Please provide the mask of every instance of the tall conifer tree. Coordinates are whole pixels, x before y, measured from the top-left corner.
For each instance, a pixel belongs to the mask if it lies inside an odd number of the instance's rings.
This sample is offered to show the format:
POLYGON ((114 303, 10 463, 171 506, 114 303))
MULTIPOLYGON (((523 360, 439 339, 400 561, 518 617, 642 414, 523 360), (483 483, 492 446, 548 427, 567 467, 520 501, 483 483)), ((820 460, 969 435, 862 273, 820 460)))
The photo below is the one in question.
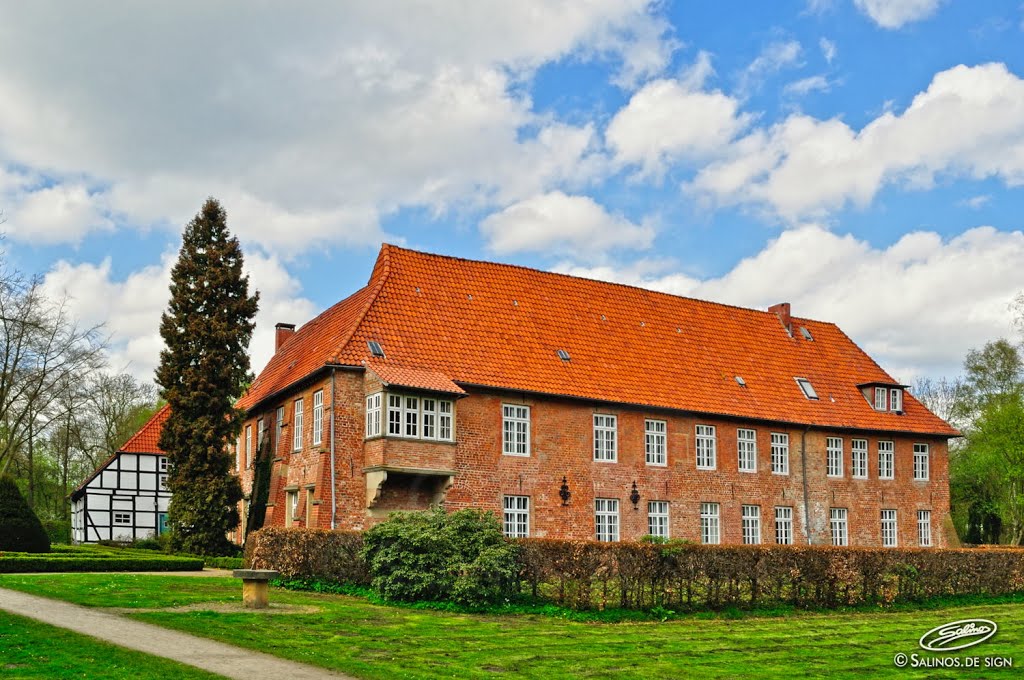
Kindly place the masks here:
POLYGON ((225 554, 233 549, 226 535, 239 524, 237 505, 242 496, 239 480, 231 474, 232 458, 227 449, 237 440, 243 414, 232 405, 251 378, 247 351, 258 305, 258 293, 249 297, 247 276, 242 276, 243 256, 237 239, 228 232, 225 210, 211 197, 185 229, 180 255, 172 271, 171 297, 168 309, 162 316, 160 330, 164 343, 156 378, 172 411, 161 433, 160 446, 168 455, 170 466, 167 485, 173 495, 169 512, 173 548, 197 554, 225 554))

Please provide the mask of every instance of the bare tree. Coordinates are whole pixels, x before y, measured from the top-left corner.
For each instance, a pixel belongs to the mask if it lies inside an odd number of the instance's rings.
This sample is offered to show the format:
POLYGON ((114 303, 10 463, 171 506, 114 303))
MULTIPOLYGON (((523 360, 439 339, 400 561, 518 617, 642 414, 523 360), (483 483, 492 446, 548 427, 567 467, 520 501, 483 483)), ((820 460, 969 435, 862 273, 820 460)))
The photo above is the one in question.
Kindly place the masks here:
POLYGON ((933 379, 925 377, 916 380, 911 390, 914 396, 934 414, 962 430, 968 424, 966 416, 967 410, 968 390, 962 378, 949 379, 945 378, 933 379))
POLYGON ((13 458, 53 422, 65 413, 57 397, 67 385, 86 380, 103 364, 103 343, 99 336, 99 327, 83 328, 70 316, 65 300, 52 301, 45 295, 39 278, 26 279, 17 273, 6 270, 0 271, 0 474, 7 470, 13 458))

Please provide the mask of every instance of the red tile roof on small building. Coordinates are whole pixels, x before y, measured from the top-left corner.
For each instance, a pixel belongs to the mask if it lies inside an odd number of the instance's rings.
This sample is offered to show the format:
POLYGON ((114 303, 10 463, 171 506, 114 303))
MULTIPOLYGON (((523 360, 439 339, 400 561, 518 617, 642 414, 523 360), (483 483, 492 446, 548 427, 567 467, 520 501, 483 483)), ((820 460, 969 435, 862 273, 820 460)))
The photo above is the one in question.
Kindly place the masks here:
POLYGON ((300 328, 271 359, 238 404, 250 410, 327 366, 372 367, 374 371, 427 371, 463 386, 476 386, 810 426, 957 436, 958 432, 907 393, 902 414, 875 411, 856 386, 869 382, 898 383, 834 324, 793 316, 791 336, 776 314, 521 267, 417 252, 384 244, 367 285, 300 328), (806 399, 795 378, 808 379, 820 398, 806 399), (367 341, 379 342, 386 357, 372 357, 367 341), (813 339, 806 339, 798 328, 805 327, 813 339), (567 352, 569 360, 560 359, 558 350, 567 352))
POLYGON ((166 403, 152 415, 147 422, 116 451, 105 460, 68 495, 73 500, 77 500, 86 486, 94 479, 121 453, 128 453, 158 455, 166 455, 160 448, 158 443, 163 426, 170 414, 170 406, 166 403))
POLYGON ((123 452, 134 453, 145 453, 159 455, 165 455, 158 444, 162 429, 170 414, 170 406, 166 403, 149 419, 143 427, 127 440, 119 450, 123 452))

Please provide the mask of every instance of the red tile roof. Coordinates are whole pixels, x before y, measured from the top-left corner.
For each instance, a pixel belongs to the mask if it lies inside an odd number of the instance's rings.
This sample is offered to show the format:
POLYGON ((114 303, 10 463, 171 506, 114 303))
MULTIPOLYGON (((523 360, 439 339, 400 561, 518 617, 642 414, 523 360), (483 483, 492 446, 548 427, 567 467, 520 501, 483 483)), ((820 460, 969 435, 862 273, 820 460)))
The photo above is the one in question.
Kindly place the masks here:
POLYGON ((383 245, 368 285, 303 326, 270 361, 238 405, 249 409, 329 364, 416 369, 439 373, 455 383, 576 397, 585 399, 816 426, 956 436, 956 431, 907 394, 902 415, 874 411, 856 386, 868 382, 896 382, 834 324, 794 317, 792 338, 774 313, 735 307, 637 288, 512 266, 429 254, 383 245), (808 378, 821 399, 806 400, 795 378, 808 378), (387 357, 371 358, 366 342, 379 341, 387 357), (814 341, 803 338, 799 326, 808 328, 814 341), (559 349, 569 352, 569 362, 556 356, 559 349))
POLYGON ((166 403, 151 417, 143 427, 125 442, 119 451, 133 453, 146 453, 160 455, 164 455, 158 444, 162 428, 170 414, 170 407, 166 403))
POLYGON ((428 370, 390 365, 384 360, 375 359, 366 365, 377 375, 386 386, 397 386, 414 388, 452 394, 466 394, 465 390, 458 386, 442 373, 428 370))
POLYGON ((165 404, 133 435, 126 442, 119 450, 111 455, 104 461, 68 495, 73 500, 78 500, 88 483, 95 479, 120 453, 129 453, 159 455, 167 455, 158 447, 158 442, 162 428, 170 413, 170 406, 165 404))

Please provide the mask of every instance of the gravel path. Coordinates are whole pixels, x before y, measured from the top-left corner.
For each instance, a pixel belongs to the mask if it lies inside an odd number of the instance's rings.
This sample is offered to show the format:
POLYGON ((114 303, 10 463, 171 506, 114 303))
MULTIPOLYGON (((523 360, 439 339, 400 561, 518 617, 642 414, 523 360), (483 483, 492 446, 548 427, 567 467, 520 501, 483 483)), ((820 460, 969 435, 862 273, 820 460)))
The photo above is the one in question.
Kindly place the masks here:
POLYGON ((230 678, 244 680, 262 677, 285 678, 291 680, 354 679, 330 671, 152 625, 90 608, 0 588, 0 609, 106 641, 127 648, 170 659, 230 678))

